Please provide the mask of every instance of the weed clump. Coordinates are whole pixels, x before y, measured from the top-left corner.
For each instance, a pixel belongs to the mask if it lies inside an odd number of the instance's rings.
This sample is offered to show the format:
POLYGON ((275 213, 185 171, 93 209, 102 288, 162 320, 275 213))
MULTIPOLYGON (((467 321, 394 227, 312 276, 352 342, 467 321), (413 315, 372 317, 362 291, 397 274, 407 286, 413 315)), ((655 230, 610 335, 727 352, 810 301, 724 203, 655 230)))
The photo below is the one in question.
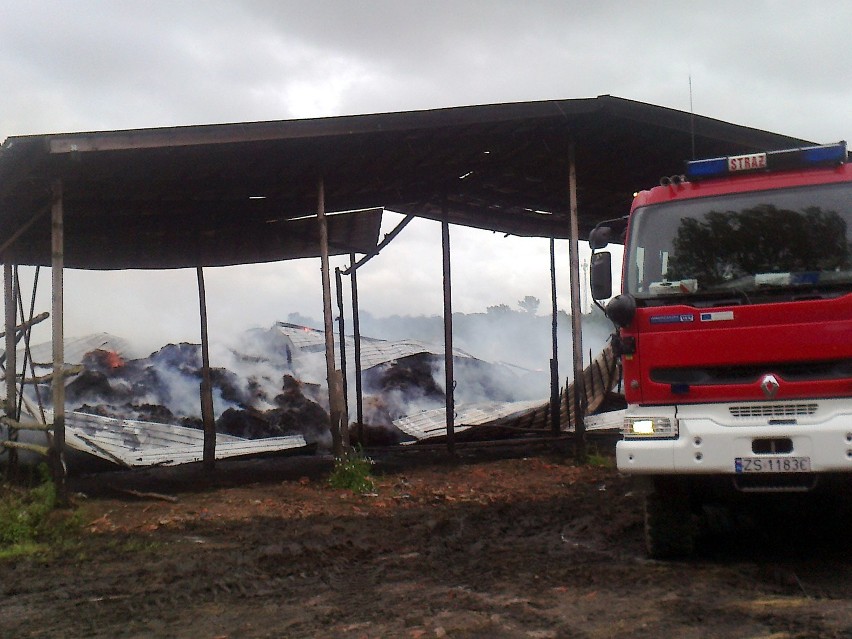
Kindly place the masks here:
POLYGON ((370 473, 374 461, 365 455, 360 448, 346 452, 343 456, 335 458, 335 464, 328 481, 331 487, 337 489, 350 490, 355 493, 360 494, 372 493, 375 489, 375 485, 370 473))
POLYGON ((0 482, 0 558, 35 552, 44 549, 44 545, 61 538, 76 527, 77 518, 73 516, 63 517, 56 517, 57 494, 55 486, 51 479, 46 465, 40 465, 39 470, 39 482, 29 489, 6 482, 0 482))
POLYGON ((614 468, 615 464, 613 457, 610 455, 604 454, 595 450, 587 453, 586 465, 593 467, 609 469, 614 468))

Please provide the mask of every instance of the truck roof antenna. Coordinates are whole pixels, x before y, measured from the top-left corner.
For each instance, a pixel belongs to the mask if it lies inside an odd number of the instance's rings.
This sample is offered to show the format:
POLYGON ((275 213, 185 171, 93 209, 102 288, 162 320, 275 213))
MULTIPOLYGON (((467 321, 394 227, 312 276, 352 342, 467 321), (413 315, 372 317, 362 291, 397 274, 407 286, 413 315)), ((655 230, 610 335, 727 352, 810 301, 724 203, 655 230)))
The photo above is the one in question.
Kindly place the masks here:
POLYGON ((690 116, 691 145, 692 159, 696 160, 695 145, 695 122, 693 104, 693 96, 691 72, 688 74, 689 90, 690 116))

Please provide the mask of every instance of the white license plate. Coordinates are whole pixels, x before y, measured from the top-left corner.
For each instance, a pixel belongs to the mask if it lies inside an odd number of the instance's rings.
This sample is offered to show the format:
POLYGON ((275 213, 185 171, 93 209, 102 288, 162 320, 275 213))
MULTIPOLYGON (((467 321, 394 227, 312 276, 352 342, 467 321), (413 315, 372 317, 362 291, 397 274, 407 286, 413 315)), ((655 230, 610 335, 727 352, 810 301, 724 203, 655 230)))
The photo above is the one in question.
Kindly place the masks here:
POLYGON ((767 456, 765 457, 743 457, 735 458, 735 473, 786 473, 809 472, 811 470, 809 457, 767 456))

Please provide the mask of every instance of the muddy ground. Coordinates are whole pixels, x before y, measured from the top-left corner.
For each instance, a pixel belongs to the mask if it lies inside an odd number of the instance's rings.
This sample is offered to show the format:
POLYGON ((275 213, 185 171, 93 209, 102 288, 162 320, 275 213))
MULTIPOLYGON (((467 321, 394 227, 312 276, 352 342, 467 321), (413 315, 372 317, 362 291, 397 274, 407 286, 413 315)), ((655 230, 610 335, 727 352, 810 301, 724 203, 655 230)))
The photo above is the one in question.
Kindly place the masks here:
POLYGON ((328 487, 329 458, 297 458, 220 463, 212 480, 196 468, 111 473, 73 479, 72 488, 85 525, 80 539, 57 556, 0 563, 0 637, 160 637, 201 638, 317 637, 340 638, 521 638, 685 637, 822 638, 852 637, 852 562, 849 551, 849 528, 831 512, 773 516, 702 540, 702 553, 693 560, 667 563, 646 560, 643 549, 640 486, 606 466, 576 466, 566 454, 543 450, 513 455, 465 452, 457 461, 437 453, 378 455, 376 494, 361 496, 328 487), (177 501, 134 495, 128 491, 160 493, 177 501))

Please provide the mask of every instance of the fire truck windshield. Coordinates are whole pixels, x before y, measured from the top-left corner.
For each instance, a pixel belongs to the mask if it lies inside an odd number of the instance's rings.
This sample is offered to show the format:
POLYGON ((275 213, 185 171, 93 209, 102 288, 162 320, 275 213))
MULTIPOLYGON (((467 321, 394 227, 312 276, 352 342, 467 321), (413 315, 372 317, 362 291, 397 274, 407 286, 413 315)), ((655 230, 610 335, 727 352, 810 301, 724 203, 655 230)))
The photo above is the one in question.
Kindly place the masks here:
POLYGON ((821 291, 852 291, 852 182, 724 195, 660 203, 636 209, 631 220, 625 269, 625 290, 641 301, 683 296, 697 300, 736 295, 745 301, 805 288, 821 291))

